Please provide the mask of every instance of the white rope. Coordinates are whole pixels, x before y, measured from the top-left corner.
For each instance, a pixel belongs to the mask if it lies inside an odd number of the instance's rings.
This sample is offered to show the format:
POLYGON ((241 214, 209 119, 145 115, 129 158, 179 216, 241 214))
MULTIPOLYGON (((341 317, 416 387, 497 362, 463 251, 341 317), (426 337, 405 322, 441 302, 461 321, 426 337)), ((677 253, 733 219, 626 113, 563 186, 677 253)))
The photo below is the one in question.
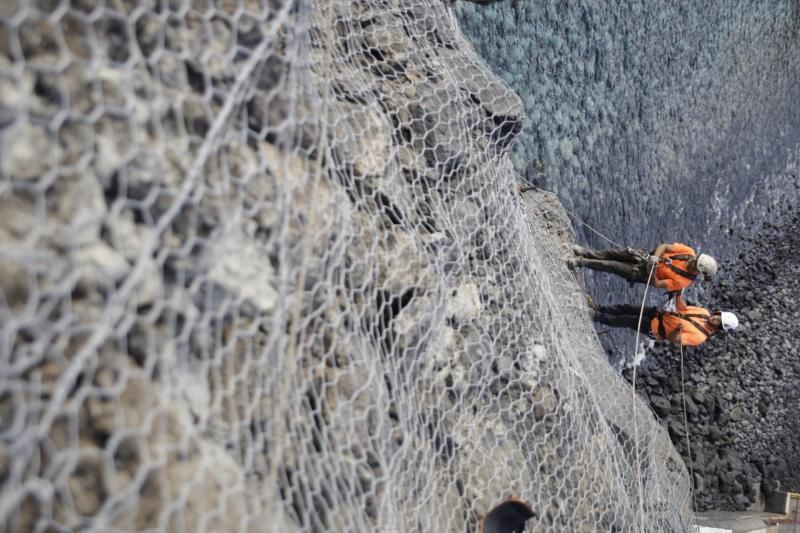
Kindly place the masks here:
MULTIPOLYGON (((582 220, 574 213, 562 205, 562 209, 576 221, 586 227, 593 232, 613 245, 618 248, 625 248, 622 245, 614 241, 594 228, 590 225, 582 220)), ((544 191, 537 186, 526 186, 519 189, 520 193, 523 193, 533 189, 544 191)), ((536 202, 547 210, 552 211, 550 207, 545 205, 535 198, 530 197, 536 202)))
MULTIPOLYGON (((635 454, 637 478, 637 482, 639 497, 638 503, 641 522, 640 529, 645 522, 643 503, 644 497, 641 476, 641 471, 638 434, 638 423, 636 409, 636 373, 637 365, 634 364, 633 369, 631 396, 633 415, 635 454)), ((656 266, 654 263, 651 267, 640 308, 640 310, 636 333, 633 358, 635 362, 636 352, 638 346, 644 307, 648 289, 656 266)))

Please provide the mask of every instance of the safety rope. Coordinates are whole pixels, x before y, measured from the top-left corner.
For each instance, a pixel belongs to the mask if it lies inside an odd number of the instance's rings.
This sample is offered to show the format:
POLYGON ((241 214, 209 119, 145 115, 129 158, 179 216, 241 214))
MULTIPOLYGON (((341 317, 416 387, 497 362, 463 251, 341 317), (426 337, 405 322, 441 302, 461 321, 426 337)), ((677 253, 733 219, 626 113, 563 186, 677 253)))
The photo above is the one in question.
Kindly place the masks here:
MULTIPOLYGON (((642 526, 645 522, 643 503, 644 496, 643 491, 641 475, 641 468, 639 448, 638 429, 638 422, 636 410, 636 385, 637 365, 634 363, 633 368, 631 395, 631 399, 633 414, 635 452, 635 456, 637 473, 637 483, 639 495, 638 501, 641 522, 642 526)), ((635 363, 636 351, 638 348, 643 312, 648 290, 656 266, 654 263, 651 267, 640 308, 639 316, 636 333, 634 348, 633 360, 635 363)))
MULTIPOLYGON (((614 241, 594 228, 590 225, 582 220, 574 213, 562 205, 563 210, 570 215, 573 219, 613 245, 618 248, 623 248, 622 245, 614 241)), ((531 185, 519 187, 519 194, 532 190, 538 190, 547 192, 537 186, 531 185)), ((544 208, 551 211, 553 209, 538 200, 538 199, 531 197, 534 201, 544 208)))
MULTIPOLYGON (((622 245, 611 239, 581 219, 576 214, 562 205, 562 208, 573 220, 587 228, 611 244, 618 248, 624 248, 634 255, 642 259, 646 260, 650 259, 650 255, 622 245)), ((550 192, 533 185, 520 186, 518 190, 520 194, 533 190, 538 190, 544 192, 550 192)), ((660 258, 659 256, 658 261, 671 266, 672 258, 660 258)), ((552 209, 535 198, 530 197, 537 203, 545 209, 552 211, 552 209)), ((670 267, 674 269, 676 267, 670 267)))

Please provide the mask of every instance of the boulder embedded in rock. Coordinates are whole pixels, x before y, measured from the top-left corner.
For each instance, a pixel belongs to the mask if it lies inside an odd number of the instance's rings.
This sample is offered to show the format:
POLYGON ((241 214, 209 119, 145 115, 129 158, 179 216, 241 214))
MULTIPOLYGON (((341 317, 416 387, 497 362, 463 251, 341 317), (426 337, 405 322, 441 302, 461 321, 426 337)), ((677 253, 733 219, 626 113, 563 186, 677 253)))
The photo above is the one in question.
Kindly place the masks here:
POLYGON ((730 412, 730 417, 731 421, 738 422, 744 417, 745 413, 744 408, 740 405, 735 406, 730 412))

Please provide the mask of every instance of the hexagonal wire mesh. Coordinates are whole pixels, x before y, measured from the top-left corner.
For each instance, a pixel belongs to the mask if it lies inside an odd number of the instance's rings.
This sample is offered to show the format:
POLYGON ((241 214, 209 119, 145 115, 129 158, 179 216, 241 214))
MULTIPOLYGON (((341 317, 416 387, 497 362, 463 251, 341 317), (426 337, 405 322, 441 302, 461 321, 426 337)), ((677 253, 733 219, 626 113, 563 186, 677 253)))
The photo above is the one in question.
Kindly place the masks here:
POLYGON ((8 531, 68 529, 194 531, 471 531, 492 504, 512 494, 532 502, 534 530, 676 530, 689 521, 688 477, 658 423, 607 365, 560 258, 569 226, 557 209, 519 198, 505 150, 519 130, 520 100, 479 63, 445 3, 409 0, 319 2, 279 0, 11 0, 0 5, 0 192, 1 384, 0 395, 0 521, 8 531))

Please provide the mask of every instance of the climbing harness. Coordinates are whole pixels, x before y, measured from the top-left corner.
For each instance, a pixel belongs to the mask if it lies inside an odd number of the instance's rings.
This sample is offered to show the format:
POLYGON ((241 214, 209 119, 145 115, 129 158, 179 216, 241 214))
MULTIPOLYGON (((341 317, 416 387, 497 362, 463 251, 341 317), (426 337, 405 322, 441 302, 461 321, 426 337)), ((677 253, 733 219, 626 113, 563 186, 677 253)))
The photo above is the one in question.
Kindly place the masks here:
POLYGON ((676 254, 664 259, 665 265, 671 270, 677 274, 692 281, 695 281, 697 277, 696 273, 691 273, 673 264, 673 260, 680 260, 687 261, 695 257, 687 254, 676 254))

